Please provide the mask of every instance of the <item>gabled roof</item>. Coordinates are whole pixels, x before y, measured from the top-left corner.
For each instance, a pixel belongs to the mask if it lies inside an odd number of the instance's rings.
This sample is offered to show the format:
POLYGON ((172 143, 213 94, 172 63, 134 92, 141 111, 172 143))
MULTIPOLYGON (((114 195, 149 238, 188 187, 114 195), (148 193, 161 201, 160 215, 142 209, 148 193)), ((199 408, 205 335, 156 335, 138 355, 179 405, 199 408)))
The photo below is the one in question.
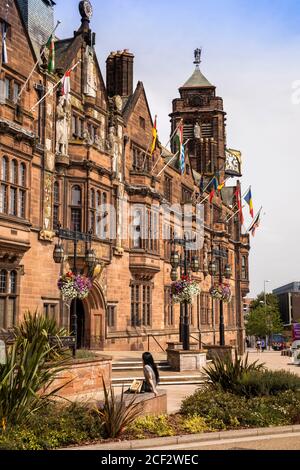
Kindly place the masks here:
POLYGON ((128 99, 124 107, 123 112, 123 117, 126 123, 127 123, 138 101, 138 100, 143 93, 145 100, 152 126, 153 126, 153 122, 152 117, 147 98, 143 84, 141 81, 139 81, 133 94, 128 99))
POLYGON ((199 67, 197 66, 195 70, 191 76, 187 81, 181 88, 195 88, 210 87, 214 87, 206 78, 201 72, 199 67))
POLYGON ((73 60, 76 56, 82 45, 84 40, 81 34, 79 34, 72 38, 61 40, 56 41, 55 45, 56 51, 56 67, 61 69, 66 70, 71 66, 73 60))

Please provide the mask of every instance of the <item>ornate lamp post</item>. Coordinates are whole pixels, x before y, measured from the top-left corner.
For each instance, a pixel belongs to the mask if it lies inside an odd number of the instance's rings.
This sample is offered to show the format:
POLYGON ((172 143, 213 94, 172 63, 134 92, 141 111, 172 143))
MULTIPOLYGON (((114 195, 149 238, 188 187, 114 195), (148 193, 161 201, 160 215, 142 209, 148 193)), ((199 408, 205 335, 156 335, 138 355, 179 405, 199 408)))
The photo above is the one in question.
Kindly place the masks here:
MULTIPOLYGON (((171 256, 170 263, 172 267, 171 275, 171 279, 174 283, 177 279, 177 272, 179 266, 181 269, 181 275, 188 276, 190 269, 194 272, 199 272, 200 266, 199 259, 194 256, 191 261, 188 258, 188 245, 193 241, 185 236, 184 239, 178 239, 174 238, 171 242, 174 247, 172 251, 171 256), (183 247, 183 256, 178 253, 175 249, 176 245, 183 247)), ((190 351, 190 324, 188 303, 186 299, 183 303, 180 303, 180 340, 183 344, 183 350, 190 351)))
MULTIPOLYGON (((77 247, 79 241, 85 241, 88 245, 85 256, 85 263, 88 268, 88 273, 90 277, 96 264, 97 260, 95 252, 91 249, 92 237, 93 234, 91 230, 87 233, 83 233, 76 231, 67 230, 61 228, 61 224, 55 234, 60 241, 59 244, 56 244, 54 249, 53 256, 54 262, 57 264, 61 264, 64 259, 64 251, 63 247, 61 243, 62 240, 68 240, 73 241, 74 247, 73 263, 73 267, 72 271, 75 275, 78 274, 77 263, 77 247)), ((73 306, 70 324, 71 333, 75 338, 73 351, 73 355, 76 356, 77 344, 77 298, 75 298, 73 302, 73 306)))
MULTIPOLYGON (((223 279, 223 275, 226 279, 230 279, 232 275, 232 270, 231 266, 227 262, 228 258, 228 254, 226 250, 222 249, 213 249, 212 254, 213 258, 209 264, 209 274, 214 278, 218 272, 219 276, 219 284, 222 285, 223 279), (226 260, 226 263, 223 270, 223 261, 226 260), (218 261, 219 266, 217 266, 217 261, 215 260, 219 260, 218 261)), ((225 346, 225 329, 224 320, 223 303, 223 299, 220 299, 220 319, 219 323, 220 339, 220 346, 225 346)))

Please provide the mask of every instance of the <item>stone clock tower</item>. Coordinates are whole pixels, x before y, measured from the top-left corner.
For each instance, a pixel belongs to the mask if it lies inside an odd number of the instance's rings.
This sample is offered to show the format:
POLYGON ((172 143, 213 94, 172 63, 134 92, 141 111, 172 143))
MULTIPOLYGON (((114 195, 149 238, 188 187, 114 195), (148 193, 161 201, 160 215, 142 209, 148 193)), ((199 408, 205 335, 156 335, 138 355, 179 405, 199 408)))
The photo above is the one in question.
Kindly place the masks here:
MULTIPOLYGON (((183 119, 184 131, 184 141, 188 140, 187 149, 193 169, 207 177, 210 177, 218 172, 222 180, 225 167, 225 149, 226 145, 225 128, 225 113, 223 109, 223 102, 222 98, 216 96, 216 87, 209 82, 204 76, 200 70, 201 56, 201 49, 195 49, 195 63, 196 67, 194 72, 184 85, 179 90, 181 98, 173 100, 173 111, 170 115, 171 119, 172 133, 174 132, 180 120, 183 119)), ((171 149, 174 153, 177 150, 175 146, 171 149)))

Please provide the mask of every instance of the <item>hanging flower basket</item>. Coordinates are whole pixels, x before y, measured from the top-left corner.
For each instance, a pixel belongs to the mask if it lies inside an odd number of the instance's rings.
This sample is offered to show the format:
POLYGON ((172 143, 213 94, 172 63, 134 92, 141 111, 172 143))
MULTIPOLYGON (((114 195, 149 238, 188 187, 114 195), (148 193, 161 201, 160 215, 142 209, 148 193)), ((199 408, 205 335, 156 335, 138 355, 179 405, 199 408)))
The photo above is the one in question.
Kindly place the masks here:
POLYGON ((68 272, 60 277, 58 283, 58 287, 61 291, 64 300, 69 301, 74 300, 72 299, 78 298, 82 300, 87 297, 92 287, 92 283, 89 278, 80 274, 76 275, 72 272, 68 272))
POLYGON ((217 286, 215 286, 210 289, 210 294, 213 298, 217 300, 221 300, 226 303, 230 303, 232 299, 232 295, 231 291, 230 286, 221 284, 223 285, 217 286))
POLYGON ((194 281, 187 276, 182 276, 181 280, 172 283, 171 288, 171 295, 173 303, 181 303, 186 302, 190 304, 192 303, 195 296, 199 295, 201 291, 200 287, 197 282, 194 281))

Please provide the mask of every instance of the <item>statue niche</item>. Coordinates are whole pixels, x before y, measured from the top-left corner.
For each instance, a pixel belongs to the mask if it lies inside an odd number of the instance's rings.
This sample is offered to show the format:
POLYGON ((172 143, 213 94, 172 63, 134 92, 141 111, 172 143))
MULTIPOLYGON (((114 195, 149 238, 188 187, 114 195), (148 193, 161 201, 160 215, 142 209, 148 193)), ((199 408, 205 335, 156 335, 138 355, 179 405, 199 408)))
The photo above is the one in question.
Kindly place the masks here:
POLYGON ((88 96, 94 98, 96 98, 97 89, 96 70, 95 72, 94 55, 93 48, 89 46, 87 46, 85 54, 85 80, 84 93, 88 96))
POLYGON ((68 155, 68 146, 69 134, 71 118, 71 106, 69 100, 64 97, 66 96, 60 96, 59 99, 56 110, 56 154, 66 156, 68 155))

